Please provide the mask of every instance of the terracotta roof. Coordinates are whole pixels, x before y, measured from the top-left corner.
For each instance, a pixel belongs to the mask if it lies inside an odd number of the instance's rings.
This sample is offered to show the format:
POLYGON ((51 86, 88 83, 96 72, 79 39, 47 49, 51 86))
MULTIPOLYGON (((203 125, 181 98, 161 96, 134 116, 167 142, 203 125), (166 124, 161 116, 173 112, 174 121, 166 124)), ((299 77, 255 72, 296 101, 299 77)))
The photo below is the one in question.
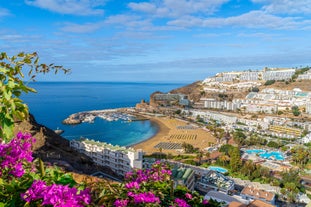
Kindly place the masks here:
POLYGON ((209 157, 208 158, 208 159, 212 159, 213 160, 218 158, 222 153, 218 151, 217 151, 210 153, 209 157))
POLYGON ((269 204, 264 202, 260 200, 255 200, 249 204, 248 207, 275 207, 275 205, 269 204))
POLYGON ((237 143, 234 142, 233 138, 231 138, 228 140, 228 144, 235 145, 237 143))
POLYGON ((265 199, 263 200, 269 201, 273 200, 273 199, 275 195, 274 193, 268 192, 263 190, 257 189, 253 187, 249 186, 245 186, 241 193, 242 194, 252 196, 254 198, 261 199, 265 199))
POLYGON ((248 206, 240 202, 234 201, 230 203, 228 203, 230 204, 226 206, 228 207, 246 207, 248 206))
POLYGON ((260 200, 255 200, 253 201, 249 204, 247 205, 240 202, 234 201, 232 202, 228 205, 225 207, 275 207, 275 205, 269 204, 264 202, 260 200))

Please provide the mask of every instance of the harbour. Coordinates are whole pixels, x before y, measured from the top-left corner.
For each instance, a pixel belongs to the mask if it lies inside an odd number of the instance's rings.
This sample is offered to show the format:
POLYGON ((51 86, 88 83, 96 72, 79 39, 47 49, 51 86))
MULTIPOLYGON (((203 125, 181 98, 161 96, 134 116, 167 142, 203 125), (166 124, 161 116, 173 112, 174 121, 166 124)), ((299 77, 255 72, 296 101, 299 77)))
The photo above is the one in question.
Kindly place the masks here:
POLYGON ((127 122, 138 121, 149 120, 149 118, 144 117, 140 115, 138 116, 135 111, 134 108, 120 108, 116 109, 111 109, 97 110, 81 112, 76 113, 71 115, 63 121, 63 124, 72 125, 83 123, 94 123, 95 118, 99 118, 110 122, 113 121, 119 121, 119 120, 127 122))

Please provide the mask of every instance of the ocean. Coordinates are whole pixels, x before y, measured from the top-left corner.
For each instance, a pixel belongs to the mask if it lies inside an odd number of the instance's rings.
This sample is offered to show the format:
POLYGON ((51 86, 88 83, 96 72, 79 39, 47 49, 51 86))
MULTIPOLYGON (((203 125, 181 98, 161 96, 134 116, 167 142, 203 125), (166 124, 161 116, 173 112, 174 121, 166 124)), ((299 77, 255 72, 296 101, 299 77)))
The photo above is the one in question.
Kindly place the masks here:
POLYGON ((114 82, 33 82, 28 85, 36 89, 38 93, 31 93, 23 95, 22 98, 29 107, 31 113, 34 115, 37 122, 52 129, 60 129, 64 130, 62 136, 69 140, 83 137, 122 146, 128 146, 142 141, 151 137, 156 133, 158 129, 156 125, 148 120, 146 121, 125 122, 120 120, 111 122, 97 118, 94 123, 82 123, 78 125, 63 125, 61 122, 71 114, 84 111, 107 109, 126 107, 133 107, 143 99, 149 101, 150 94, 156 91, 167 92, 173 89, 186 85, 182 83, 136 83, 114 82))

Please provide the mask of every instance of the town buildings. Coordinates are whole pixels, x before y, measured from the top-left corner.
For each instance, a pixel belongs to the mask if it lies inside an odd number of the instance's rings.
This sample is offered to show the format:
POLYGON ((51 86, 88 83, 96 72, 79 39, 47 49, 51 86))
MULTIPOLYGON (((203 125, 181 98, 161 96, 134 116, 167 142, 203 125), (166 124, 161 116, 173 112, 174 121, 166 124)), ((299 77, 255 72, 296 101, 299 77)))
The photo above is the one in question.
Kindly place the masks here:
MULTIPOLYGON (((210 77, 204 80, 203 83, 216 82, 224 82, 243 81, 257 81, 264 80, 262 81, 275 80, 287 80, 291 79, 293 75, 294 75, 296 70, 295 69, 283 68, 265 68, 261 71, 249 71, 235 72, 237 71, 229 72, 217 73, 214 77, 210 77)), ((302 79, 309 76, 300 76, 300 79, 302 79)))
POLYGON ((255 188, 252 186, 245 186, 241 193, 241 197, 246 200, 250 200, 251 201, 256 200, 260 200, 266 203, 275 204, 275 194, 271 192, 270 192, 255 188))

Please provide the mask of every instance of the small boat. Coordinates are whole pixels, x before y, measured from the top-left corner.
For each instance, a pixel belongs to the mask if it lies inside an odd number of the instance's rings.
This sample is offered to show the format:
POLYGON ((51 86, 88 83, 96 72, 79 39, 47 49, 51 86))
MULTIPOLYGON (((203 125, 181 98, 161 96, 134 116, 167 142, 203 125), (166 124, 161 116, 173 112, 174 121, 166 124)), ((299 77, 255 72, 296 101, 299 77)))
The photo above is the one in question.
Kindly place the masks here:
POLYGON ((55 133, 59 135, 60 135, 65 131, 58 128, 55 130, 54 131, 55 133))

